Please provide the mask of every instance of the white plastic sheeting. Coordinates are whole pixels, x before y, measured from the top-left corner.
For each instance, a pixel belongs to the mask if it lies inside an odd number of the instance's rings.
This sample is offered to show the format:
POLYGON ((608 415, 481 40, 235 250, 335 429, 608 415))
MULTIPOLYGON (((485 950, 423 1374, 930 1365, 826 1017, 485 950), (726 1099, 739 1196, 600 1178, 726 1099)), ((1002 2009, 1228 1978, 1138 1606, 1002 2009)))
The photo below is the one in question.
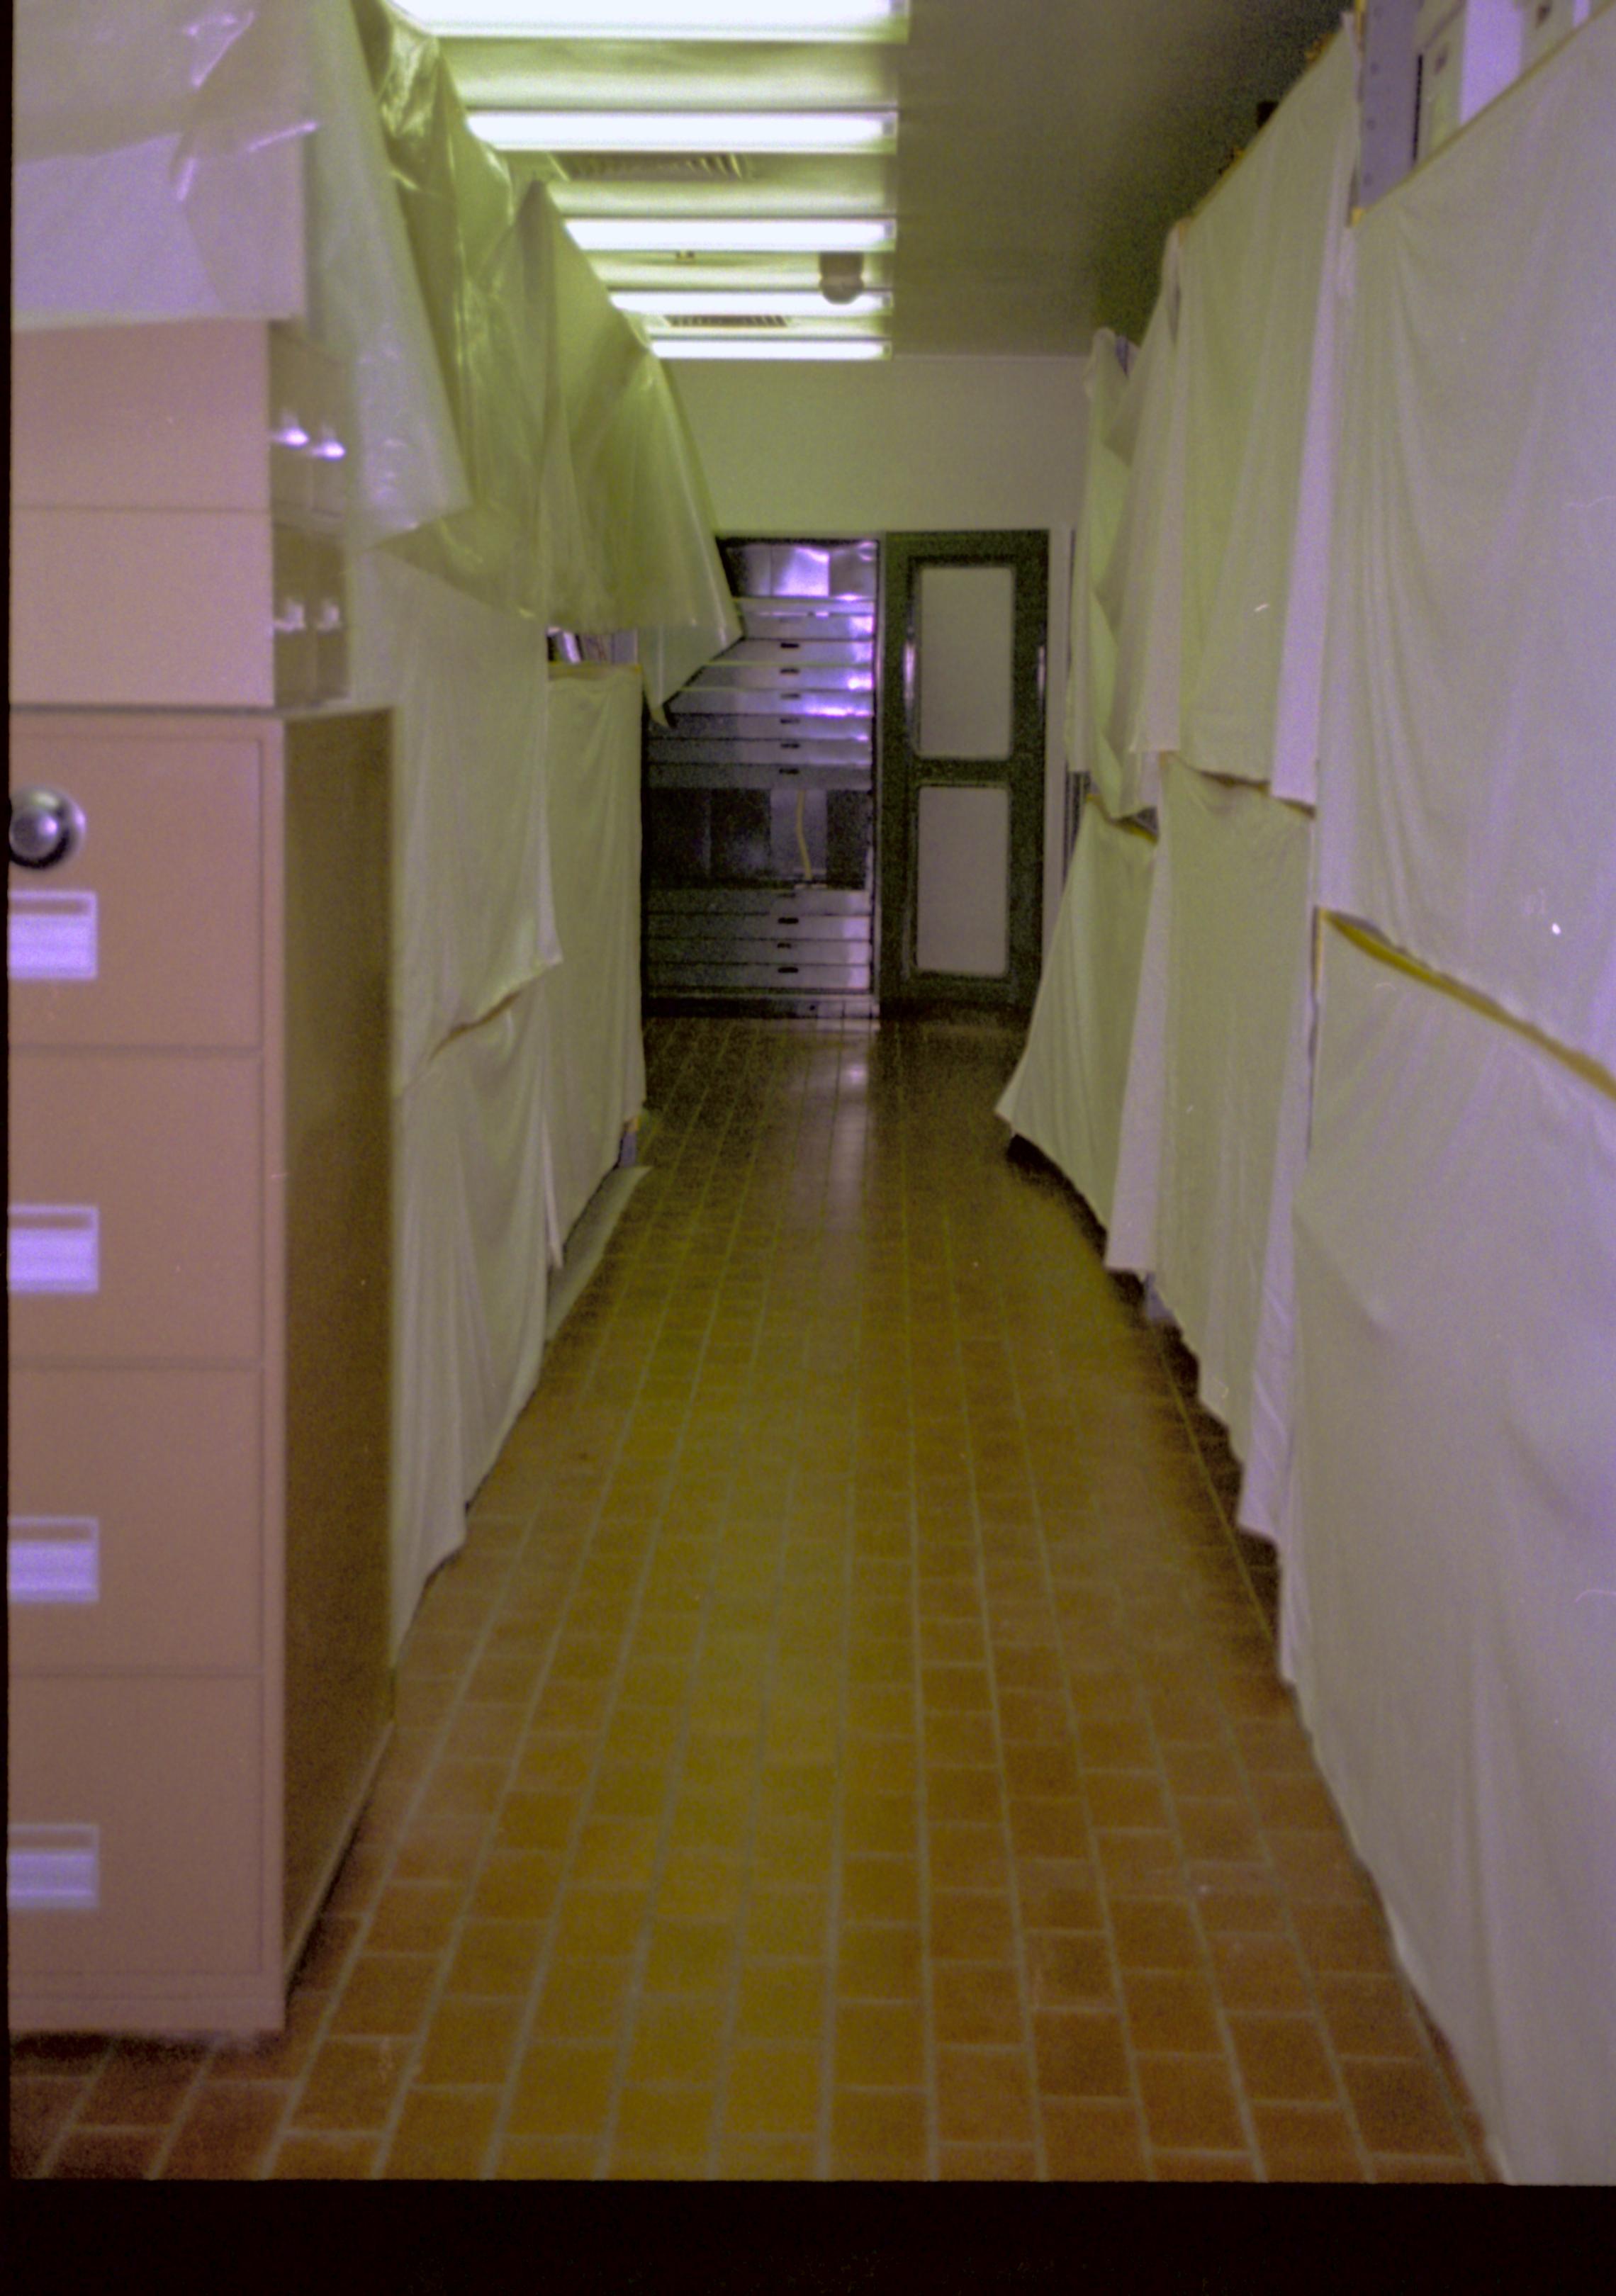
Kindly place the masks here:
POLYGON ((478 1021, 562 955, 552 911, 546 800, 548 668, 541 639, 529 619, 499 611, 384 550, 363 555, 350 570, 355 703, 395 708, 393 1089, 401 1091, 450 1032, 478 1021))
POLYGON ((1333 906, 1369 920, 1399 946, 1616 1070, 1616 12, 1595 19, 1364 218, 1359 233, 1333 581, 1331 662, 1320 792, 1323 896, 1333 906))
POLYGON ((549 1246, 552 1260, 559 1266, 567 1234, 620 1151, 622 1134, 644 1105, 645 1076, 640 1010, 640 770, 641 682, 637 670, 584 665, 552 676, 547 797, 553 879, 562 960, 542 983, 550 1022, 550 1069, 545 1115, 550 1177, 549 1246))
POLYGON ((13 13, 12 290, 16 325, 51 325, 167 317, 292 317, 305 310, 300 142, 314 116, 299 11, 283 6, 206 7, 198 0, 143 0, 113 7, 99 0, 19 0, 13 13))
POLYGON ((636 630, 652 705, 741 634, 713 537, 710 504, 691 439, 660 361, 616 308, 537 185, 518 201, 508 167, 472 135, 436 42, 381 0, 352 0, 388 163, 404 221, 467 479, 469 502, 402 545, 418 562, 488 600, 578 631, 636 630))
POLYGON ((1118 820, 1159 802, 1159 758, 1178 746, 1185 410, 1177 350, 1181 243, 1175 229, 1164 249, 1161 291, 1108 433, 1108 450, 1128 467, 1128 478, 1112 545, 1104 563, 1090 568, 1097 598, 1115 648, 1109 725, 1096 758, 1095 787, 1107 811, 1118 820))
POLYGON ((463 1544, 465 1502, 491 1467, 512 1424, 537 1381, 545 1340, 547 1272, 546 1111, 550 1074, 549 1021, 542 979, 521 989, 492 1016, 451 1037, 414 1078, 397 1104, 395 1132, 395 1279, 392 1611, 394 1649, 401 1643, 431 1571, 463 1544))
POLYGON ((1338 35, 1185 230, 1177 350, 1185 403, 1180 754, 1204 773, 1272 784, 1276 794, 1311 801, 1315 794, 1331 499, 1337 414, 1336 296, 1358 138, 1356 52, 1350 30, 1338 35))
POLYGON ((1240 1517, 1250 1528, 1275 1534, 1289 1453, 1288 1393, 1292 1318, 1290 1212, 1306 1149, 1310 1020, 1311 821, 1304 812, 1255 790, 1213 782, 1174 758, 1164 760, 1161 832, 1129 1069, 1108 1264, 1153 1276, 1198 1360, 1202 1401, 1225 1425, 1246 1471, 1240 1517))
POLYGON ((1284 1650, 1326 1776, 1387 1903, 1404 1963, 1456 2053, 1509 2175, 1535 2181, 1616 2180, 1616 1092, 1507 1023, 1333 928, 1327 929, 1311 1158, 1296 1204, 1299 1367, 1295 1463, 1284 1599, 1284 1650))
POLYGON ((1137 824, 1113 825, 1096 804, 1083 808, 1076 847, 1022 1056, 997 1106, 997 1113, 1064 1172, 1105 1227, 1111 1223, 1123 1105, 1157 840, 1137 824))
POLYGON ((1120 769, 1109 748, 1109 728, 1116 680, 1116 640, 1095 586, 1113 552, 1127 492, 1128 467, 1110 440, 1127 384, 1122 347, 1111 329, 1097 329, 1082 372, 1088 410, 1082 496, 1074 547, 1065 736, 1069 770, 1085 775, 1113 800, 1120 791, 1120 769))

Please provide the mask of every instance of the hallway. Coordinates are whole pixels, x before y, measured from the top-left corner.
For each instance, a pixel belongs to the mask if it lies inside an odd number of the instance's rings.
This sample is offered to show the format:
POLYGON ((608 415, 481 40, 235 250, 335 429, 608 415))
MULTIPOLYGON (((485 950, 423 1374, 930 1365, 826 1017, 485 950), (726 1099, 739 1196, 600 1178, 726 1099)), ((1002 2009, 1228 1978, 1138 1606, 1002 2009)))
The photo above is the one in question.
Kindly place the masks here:
POLYGON ((38 2039, 12 2045, 14 2172, 81 2177, 1474 2178, 1485 2174, 1479 2129, 1450 2061, 1396 1972, 1373 1890, 1349 1855, 1274 1665, 1267 1551, 1230 1530, 1235 1469, 1174 1341, 1144 1324, 1136 1288, 1105 1275, 1087 1216, 1054 1173, 1010 1157, 993 1106, 1021 1041, 997 1023, 849 1026, 679 1020, 648 1023, 649 1168, 472 1514, 468 1546, 431 1586, 402 1660, 394 1750, 298 1978, 285 2037, 256 2049, 38 2039))

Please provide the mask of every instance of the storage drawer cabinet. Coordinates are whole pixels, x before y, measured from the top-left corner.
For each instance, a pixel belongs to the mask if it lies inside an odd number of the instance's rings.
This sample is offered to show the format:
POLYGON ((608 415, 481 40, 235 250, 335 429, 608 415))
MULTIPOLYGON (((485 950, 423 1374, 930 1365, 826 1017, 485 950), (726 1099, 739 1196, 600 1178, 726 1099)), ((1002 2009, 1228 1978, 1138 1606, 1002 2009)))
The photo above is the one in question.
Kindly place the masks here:
POLYGON ((11 1699, 8 1900, 13 2030, 254 2031, 283 2023, 287 1976, 357 1818, 390 1726, 388 1562, 390 1224, 388 738, 382 717, 85 717, 12 713, 13 838, 7 939, 12 1036, 8 1228, 12 1462, 7 1519, 11 1699))
POLYGON ((742 619, 743 637, 669 701, 667 726, 648 736, 645 782, 645 983, 650 996, 679 1003, 755 1004, 783 1012, 873 1010, 875 638, 879 582, 875 542, 726 544, 721 547, 742 619))
POLYGON ((347 408, 340 365, 292 327, 213 320, 136 328, 76 328, 17 336, 12 340, 11 690, 14 702, 86 706, 300 709, 339 697, 347 687, 347 607, 343 555, 347 408))

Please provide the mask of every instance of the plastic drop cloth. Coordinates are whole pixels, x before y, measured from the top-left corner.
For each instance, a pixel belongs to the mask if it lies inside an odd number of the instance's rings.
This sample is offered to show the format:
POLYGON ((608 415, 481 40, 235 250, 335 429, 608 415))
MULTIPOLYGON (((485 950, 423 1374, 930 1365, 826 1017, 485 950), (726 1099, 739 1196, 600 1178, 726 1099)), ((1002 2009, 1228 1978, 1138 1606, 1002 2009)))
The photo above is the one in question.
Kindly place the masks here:
POLYGON ((1326 930, 1310 1160, 1295 1205, 1299 1383, 1281 1644, 1326 1777, 1384 1898, 1403 1962, 1456 2052, 1507 2173, 1522 2180, 1616 2180, 1616 1096, 1611 1088, 1438 982, 1331 929, 1326 930))
POLYGON ((1177 230, 1164 248, 1161 290, 1143 343, 1131 365, 1107 440, 1108 451, 1127 466, 1128 478, 1112 545, 1104 565, 1090 568, 1097 599, 1114 644, 1114 674, 1109 722, 1096 752, 1095 785, 1107 811, 1118 820, 1159 803, 1161 756, 1178 748, 1184 456, 1184 401, 1177 340, 1179 322, 1180 247, 1177 230))
POLYGON ((1120 788, 1120 769, 1109 748, 1109 726, 1116 677, 1116 639, 1095 588, 1114 547, 1127 487, 1128 469, 1109 441, 1127 381, 1118 339, 1109 328, 1097 330, 1082 371, 1087 411, 1082 496, 1074 547, 1065 732, 1068 767, 1114 798, 1120 788))
POLYGON ((661 363, 614 306, 538 184, 518 201, 507 166, 472 135, 436 41, 381 0, 354 0, 367 68, 469 483, 471 504, 398 545, 416 562, 496 603, 536 613, 549 624, 598 634, 635 629, 652 706, 740 635, 713 536, 711 508, 697 457, 661 363))
POLYGON ((1097 805, 1086 805, 1023 1054, 997 1110, 999 1116, 1054 1162, 1089 1204, 1103 1227, 1111 1223, 1122 1110, 1157 841, 1140 826, 1113 824, 1097 805))
POLYGON ((1288 1459, 1292 1302, 1291 1207, 1306 1151, 1310 1022, 1311 818, 1254 789, 1217 783, 1170 758, 1163 761, 1161 826, 1128 1071, 1107 1265, 1151 1275, 1198 1359, 1200 1399, 1225 1425, 1245 1469, 1239 1518, 1249 1529, 1276 1535, 1288 1459))
POLYGON ((636 669, 586 665, 551 674, 547 788, 550 850, 562 962, 543 981, 550 1027, 551 1059, 545 1109, 550 1176, 549 1250, 558 1266, 567 1235, 597 1186, 617 1160, 624 1130, 644 1105, 645 1076, 640 1013, 640 678, 636 669))
POLYGON ((428 1578, 465 1539, 465 1503, 489 1470, 539 1374, 545 1339, 547 1279, 546 1114, 551 1078, 545 980, 526 986, 494 1014, 448 1039, 411 1082, 396 1105, 392 1613, 394 1650, 402 1643, 428 1578))
POLYGON ((1204 773, 1272 784, 1276 794, 1310 802, 1315 798, 1330 519, 1338 406, 1337 297, 1358 139, 1356 49, 1349 25, 1302 78, 1185 232, 1177 356, 1183 368, 1185 442, 1180 754, 1204 773))
POLYGON ((394 709, 394 960, 391 988, 393 1090, 401 1091, 450 1032, 479 1020, 561 955, 553 912, 546 808, 548 665, 532 621, 496 610, 386 550, 361 555, 350 568, 354 701, 394 709))
POLYGON ((1321 887, 1327 903, 1373 922, 1399 945, 1616 1071, 1616 13, 1607 9, 1368 213, 1359 227, 1332 587, 1330 661, 1320 792, 1321 887))

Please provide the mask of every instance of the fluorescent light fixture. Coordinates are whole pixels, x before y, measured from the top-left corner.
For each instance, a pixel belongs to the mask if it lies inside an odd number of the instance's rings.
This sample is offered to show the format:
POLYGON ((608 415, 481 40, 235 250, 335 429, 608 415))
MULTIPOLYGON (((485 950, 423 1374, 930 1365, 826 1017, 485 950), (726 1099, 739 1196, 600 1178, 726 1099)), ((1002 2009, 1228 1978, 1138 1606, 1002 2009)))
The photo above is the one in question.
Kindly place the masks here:
POLYGON ((468 115, 472 132, 499 150, 542 152, 699 152, 815 153, 875 152, 890 148, 897 134, 895 111, 621 111, 583 110, 475 111, 468 115))
POLYGON ((659 357, 747 360, 792 360, 841 361, 885 359, 890 356, 890 344, 883 339, 873 337, 816 338, 800 333, 758 339, 688 333, 656 339, 652 346, 659 357))
POLYGON ((587 0, 410 0, 405 12, 429 30, 440 36, 541 38, 783 40, 885 38, 906 36, 909 0, 602 0, 593 8, 587 0))
POLYGON ((881 251, 895 246, 896 225, 892 217, 749 217, 655 216, 640 217, 565 215, 562 221, 576 244, 586 252, 767 254, 881 251))
POLYGON ((654 316, 768 317, 834 319, 871 317, 890 310, 892 298, 890 291, 869 291, 840 306, 832 304, 816 289, 785 291, 675 289, 667 291, 646 290, 612 291, 611 301, 622 311, 654 316))

